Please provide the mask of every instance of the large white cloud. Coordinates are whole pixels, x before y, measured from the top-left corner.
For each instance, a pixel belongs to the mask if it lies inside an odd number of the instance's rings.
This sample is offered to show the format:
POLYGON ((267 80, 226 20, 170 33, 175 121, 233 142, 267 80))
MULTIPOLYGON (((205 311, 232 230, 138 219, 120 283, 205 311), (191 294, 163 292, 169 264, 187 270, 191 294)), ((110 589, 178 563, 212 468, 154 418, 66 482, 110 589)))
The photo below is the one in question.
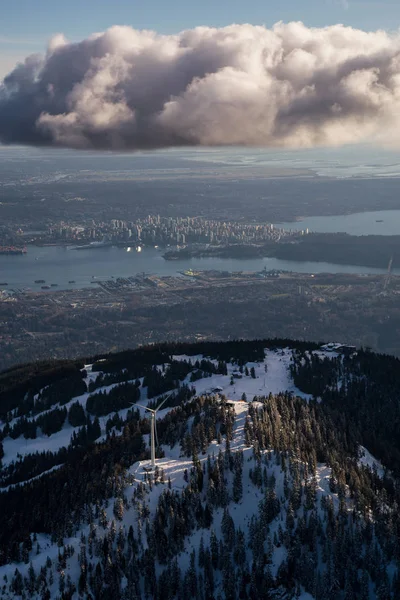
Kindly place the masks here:
POLYGON ((128 27, 115 27, 77 43, 68 43, 60 34, 51 41, 45 56, 32 55, 5 77, 0 89, 0 142, 10 143, 121 150, 140 149, 185 145, 248 145, 285 147, 306 147, 376 140, 383 143, 399 143, 400 135, 400 37, 380 31, 369 33, 339 25, 312 30, 301 23, 278 23, 271 29, 248 25, 233 25, 219 29, 201 27, 175 35, 163 36, 151 31, 138 31, 128 27))

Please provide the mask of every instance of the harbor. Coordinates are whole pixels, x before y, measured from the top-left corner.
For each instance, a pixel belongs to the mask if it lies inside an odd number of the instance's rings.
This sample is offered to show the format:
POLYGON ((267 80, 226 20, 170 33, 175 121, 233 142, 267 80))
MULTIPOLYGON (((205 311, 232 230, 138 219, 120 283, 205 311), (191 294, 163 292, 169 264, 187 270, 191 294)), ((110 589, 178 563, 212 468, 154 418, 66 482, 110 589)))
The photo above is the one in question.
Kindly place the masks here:
MULTIPOLYGON (((206 271, 216 271, 224 273, 278 271, 287 271, 295 273, 314 273, 385 274, 387 269, 334 264, 319 262, 301 262, 268 258, 243 259, 197 258, 174 261, 165 261, 159 251, 153 247, 145 247, 139 252, 135 250, 128 252, 127 248, 107 247, 93 251, 89 249, 74 253, 61 246, 46 247, 28 246, 28 253, 23 255, 0 256, 0 276, 9 289, 40 291, 42 285, 57 284, 59 290, 79 289, 96 286, 103 281, 121 278, 135 277, 144 273, 160 277, 166 276, 194 278, 197 272, 206 271)), ((398 268, 394 267, 393 274, 399 273, 398 268)))

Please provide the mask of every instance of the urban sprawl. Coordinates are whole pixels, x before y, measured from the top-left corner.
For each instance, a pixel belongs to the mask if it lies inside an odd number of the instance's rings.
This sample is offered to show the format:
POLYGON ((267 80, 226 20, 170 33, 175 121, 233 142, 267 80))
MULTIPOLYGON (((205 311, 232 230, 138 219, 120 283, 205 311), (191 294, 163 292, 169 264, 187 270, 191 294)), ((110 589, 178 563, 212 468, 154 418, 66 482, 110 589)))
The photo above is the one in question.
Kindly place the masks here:
POLYGON ((191 244, 195 243, 212 244, 255 244, 267 241, 279 241, 292 235, 308 233, 308 229, 302 232, 282 229, 271 224, 211 220, 200 217, 161 217, 157 215, 150 215, 145 218, 132 221, 113 219, 107 222, 98 222, 94 219, 82 224, 62 222, 56 224, 52 223, 35 231, 13 230, 3 227, 2 236, 2 244, 24 244, 28 243, 45 244, 83 244, 100 241, 117 244, 138 243, 145 245, 158 245, 162 246, 191 244))

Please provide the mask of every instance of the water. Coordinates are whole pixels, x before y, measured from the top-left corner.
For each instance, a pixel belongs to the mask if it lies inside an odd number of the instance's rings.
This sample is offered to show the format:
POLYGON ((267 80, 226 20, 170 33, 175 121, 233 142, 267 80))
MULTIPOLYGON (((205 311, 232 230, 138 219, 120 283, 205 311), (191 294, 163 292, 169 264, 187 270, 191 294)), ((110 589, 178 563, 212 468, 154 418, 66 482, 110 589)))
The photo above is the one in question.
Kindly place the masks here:
MULTIPOLYGON (((35 284, 34 280, 43 279, 47 285, 58 284, 55 289, 73 289, 91 286, 91 282, 120 277, 127 277, 143 272, 160 275, 178 275, 178 272, 191 268, 198 270, 249 271, 259 271, 265 268, 291 271, 302 273, 359 273, 372 274, 385 273, 387 269, 381 269, 324 263, 287 261, 271 258, 249 259, 244 260, 234 259, 204 258, 170 261, 163 260, 161 252, 153 248, 145 248, 139 253, 133 248, 128 252, 126 248, 111 247, 82 250, 71 250, 64 247, 41 247, 29 246, 27 255, 5 256, 0 254, 0 283, 8 282, 8 289, 31 289, 40 292, 42 284, 35 284), (74 280, 75 284, 69 284, 69 280, 74 280)), ((400 272, 394 268, 394 272, 400 272)))
MULTIPOLYGON (((185 158, 194 162, 200 159, 204 162, 236 166, 274 168, 272 167, 307 170, 323 177, 342 179, 379 177, 377 178, 398 178, 400 174, 400 156, 398 150, 378 148, 373 146, 363 145, 350 145, 337 148, 321 148, 294 150, 283 149, 223 148, 207 148, 185 149, 185 158)), ((177 149, 169 152, 169 156, 179 156, 181 151, 177 149)))
POLYGON ((275 226, 290 230, 304 230, 308 228, 310 231, 331 233, 342 232, 357 236, 366 235, 400 235, 400 210, 388 210, 384 211, 377 211, 335 216, 308 217, 295 222, 280 223, 275 226))

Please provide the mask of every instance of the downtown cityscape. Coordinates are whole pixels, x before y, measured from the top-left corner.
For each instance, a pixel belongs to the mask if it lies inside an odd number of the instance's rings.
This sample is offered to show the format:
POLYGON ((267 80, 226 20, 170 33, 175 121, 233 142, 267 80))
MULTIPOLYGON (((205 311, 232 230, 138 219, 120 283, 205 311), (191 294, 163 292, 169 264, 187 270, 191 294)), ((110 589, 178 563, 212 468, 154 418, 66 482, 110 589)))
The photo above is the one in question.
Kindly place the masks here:
MULTIPOLYGON (((160 217, 160 215, 150 215, 142 219, 131 221, 116 219, 112 219, 108 222, 98 221, 91 219, 89 223, 81 224, 66 222, 51 224, 43 231, 25 232, 21 227, 13 228, 3 226, 0 230, 2 236, 0 246, 5 247, 10 244, 20 246, 28 243, 41 245, 52 244, 84 244, 103 241, 103 243, 157 245, 161 246, 195 244, 258 244, 268 241, 277 242, 292 235, 298 235, 298 231, 285 230, 270 224, 263 224, 205 219, 200 217, 160 217)), ((307 229, 299 233, 309 233, 307 229)))
POLYGON ((15 0, 4 3, 0 21, 0 600, 400 600, 400 3, 391 1, 322 0, 164 2, 15 0))

